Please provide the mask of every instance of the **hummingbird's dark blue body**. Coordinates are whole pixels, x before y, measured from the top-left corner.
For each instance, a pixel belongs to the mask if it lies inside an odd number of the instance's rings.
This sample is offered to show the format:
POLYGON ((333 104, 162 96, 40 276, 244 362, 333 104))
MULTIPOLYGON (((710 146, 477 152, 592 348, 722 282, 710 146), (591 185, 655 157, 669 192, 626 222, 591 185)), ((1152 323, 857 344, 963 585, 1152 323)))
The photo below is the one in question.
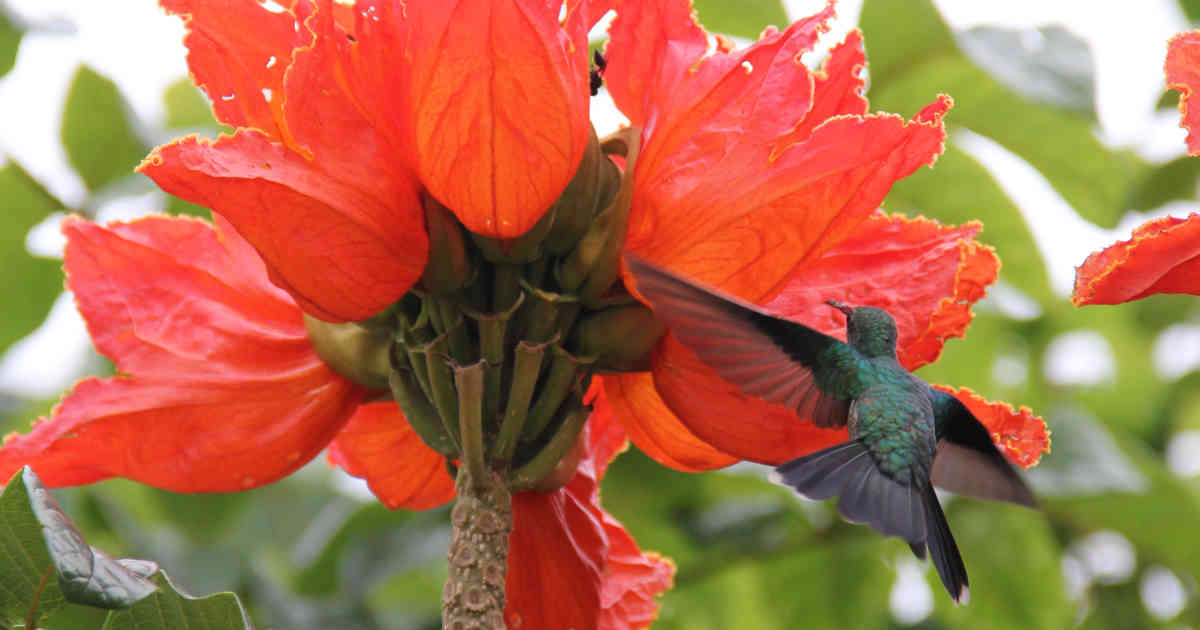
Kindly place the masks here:
POLYGON ((707 288, 635 258, 626 260, 637 281, 637 289, 677 338, 722 376, 746 393, 796 410, 799 416, 826 428, 846 427, 851 440, 783 464, 774 471, 771 478, 814 500, 838 496, 838 509, 848 520, 869 524, 885 535, 900 536, 921 559, 928 550, 945 586, 958 604, 969 598, 966 570, 934 490, 934 484, 958 493, 1034 506, 1034 497, 1015 470, 996 449, 987 431, 958 399, 933 388, 900 365, 896 356, 897 331, 893 318, 881 309, 829 303, 847 316, 847 343, 800 324, 773 316, 744 301, 707 288))

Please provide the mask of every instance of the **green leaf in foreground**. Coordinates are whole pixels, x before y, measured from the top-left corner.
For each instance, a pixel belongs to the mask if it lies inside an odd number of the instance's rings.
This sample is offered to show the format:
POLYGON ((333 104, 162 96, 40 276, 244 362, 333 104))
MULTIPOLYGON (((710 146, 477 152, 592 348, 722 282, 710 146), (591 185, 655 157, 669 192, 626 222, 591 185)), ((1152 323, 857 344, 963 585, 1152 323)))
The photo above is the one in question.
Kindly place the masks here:
POLYGON ((0 618, 11 624, 26 619, 34 609, 38 618, 48 615, 70 602, 106 608, 128 607, 153 592, 156 587, 144 578, 156 568, 150 563, 126 560, 117 561, 89 545, 62 511, 57 502, 30 468, 26 467, 11 479, 0 497, 0 561, 0 618), (58 579, 47 579, 53 572, 58 579))
POLYGON ((0 276, 0 294, 9 296, 5 301, 4 316, 0 321, 0 353, 31 331, 44 320, 62 286, 59 261, 31 256, 25 245, 26 236, 32 228, 53 213, 65 209, 61 203, 14 161, 0 169, 0 208, 4 209, 0 216, 0 269, 5 270, 0 276))
POLYGON ((83 179, 89 190, 95 191, 116 180, 128 175, 148 152, 148 147, 137 134, 131 110, 116 86, 112 81, 84 65, 77 70, 68 92, 64 108, 61 131, 62 141, 70 162, 83 179))
POLYGON ((219 593, 203 597, 195 597, 178 588, 161 570, 152 576, 152 581, 158 587, 158 591, 129 608, 111 613, 102 630, 175 630, 183 628, 191 628, 209 630, 254 630, 250 620, 236 595, 230 592, 219 593))

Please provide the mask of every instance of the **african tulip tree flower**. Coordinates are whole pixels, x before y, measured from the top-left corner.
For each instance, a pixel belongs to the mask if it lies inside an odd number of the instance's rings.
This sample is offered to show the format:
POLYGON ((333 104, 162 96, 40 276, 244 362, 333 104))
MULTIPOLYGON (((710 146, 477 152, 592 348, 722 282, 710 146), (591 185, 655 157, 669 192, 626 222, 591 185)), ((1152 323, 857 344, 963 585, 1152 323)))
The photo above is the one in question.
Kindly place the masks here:
MULTIPOLYGON (((1187 218, 1164 217, 1152 220, 1135 229, 1130 240, 1119 242, 1092 254, 1077 268, 1075 285, 1072 301, 1079 306, 1090 304, 1118 304, 1160 293, 1178 293, 1200 295, 1200 214, 1193 213, 1187 218)), ((1167 57, 1164 65, 1167 87, 1181 92, 1179 107, 1182 114, 1181 125, 1188 130, 1187 143, 1189 154, 1200 157, 1200 109, 1192 100, 1200 86, 1200 31, 1177 34, 1169 41, 1167 57)))
MULTIPOLYGON (((215 228, 195 219, 156 217, 104 227, 75 217, 65 221, 67 281, 98 349, 113 360, 122 376, 84 379, 27 435, 10 435, 0 451, 0 476, 7 479, 22 465, 31 465, 49 486, 79 485, 117 476, 180 492, 238 491, 273 482, 299 468, 327 447, 331 462, 368 479, 372 490, 388 508, 425 509, 444 504, 455 496, 444 457, 420 442, 394 402, 366 402, 367 390, 337 375, 323 364, 309 343, 301 312, 290 296, 270 282, 266 268, 251 247, 217 215, 215 228)), ((598 505, 598 480, 627 440, 601 399, 579 443, 580 455, 565 484, 552 492, 526 492, 515 495, 506 616, 519 616, 534 627, 639 628, 655 617, 654 595, 670 587, 674 566, 657 556, 640 552, 630 535, 598 505), (546 605, 555 598, 576 602, 570 607, 546 605)))
MULTIPOLYGON (((605 80, 618 107, 642 133, 633 181, 626 249, 648 260, 839 337, 845 329, 824 302, 830 298, 888 309, 899 321, 901 361, 911 370, 936 359, 946 338, 962 335, 971 318, 969 307, 995 279, 999 265, 993 252, 974 241, 979 225, 950 228, 875 213, 892 182, 935 160, 944 145, 941 119, 952 102, 940 96, 910 121, 892 114, 869 114, 860 69, 866 64, 859 33, 853 32, 829 53, 821 72, 811 72, 800 61, 833 16, 833 6, 780 32, 768 29, 756 44, 743 51, 709 50, 707 34, 693 21, 686 1, 624 5, 612 27, 605 80)), ((846 434, 795 421, 794 411, 745 396, 668 335, 654 348, 651 371, 602 377, 609 397, 636 445, 662 463, 685 471, 723 467, 740 458, 775 464, 847 439, 846 434)), ((1049 445, 1044 423, 1029 412, 983 401, 967 389, 956 394, 973 407, 1009 457, 1028 467, 1049 445)))
MULTIPOLYGON (((182 490, 233 490, 277 479, 327 447, 331 461, 363 479, 388 507, 424 508, 451 498, 447 460, 459 466, 443 620, 448 628, 498 624, 499 610, 525 627, 644 627, 654 617, 653 597, 671 584, 670 563, 646 553, 596 503, 596 484, 626 435, 657 461, 684 470, 706 470, 744 459, 775 463, 845 439, 844 432, 817 429, 788 410, 742 395, 673 339, 624 285, 620 255, 628 251, 831 333, 838 327, 821 303, 828 298, 887 308, 900 323, 903 362, 910 368, 935 359, 945 338, 961 335, 999 264, 991 250, 973 240, 979 226, 949 227, 877 213, 892 182, 937 159, 950 98, 941 95, 913 118, 869 112, 860 71, 865 62, 860 35, 854 32, 813 72, 801 62, 833 14, 832 5, 737 52, 719 37, 714 50, 686 0, 567 1, 294 2, 286 11, 269 11, 254 0, 163 0, 169 10, 186 17, 191 74, 212 99, 216 117, 236 130, 215 140, 187 137, 158 148, 139 168, 168 192, 213 209, 217 232, 195 221, 158 219, 107 228, 71 221, 72 247, 107 262, 106 247, 89 248, 85 238, 112 240, 114 270, 94 277, 66 265, 98 346, 131 376, 81 383, 53 416, 0 451, 5 467, 31 462, 49 484, 84 483, 115 474, 182 490), (586 31, 610 3, 616 10, 603 77, 630 126, 602 143, 589 128, 586 31), (162 414, 179 400, 220 413, 162 414), (150 387, 113 401, 105 390, 150 387), (149 297, 143 314, 126 306, 149 297)), ((1040 419, 958 390, 1010 457, 1030 466, 1049 443, 1040 419)))

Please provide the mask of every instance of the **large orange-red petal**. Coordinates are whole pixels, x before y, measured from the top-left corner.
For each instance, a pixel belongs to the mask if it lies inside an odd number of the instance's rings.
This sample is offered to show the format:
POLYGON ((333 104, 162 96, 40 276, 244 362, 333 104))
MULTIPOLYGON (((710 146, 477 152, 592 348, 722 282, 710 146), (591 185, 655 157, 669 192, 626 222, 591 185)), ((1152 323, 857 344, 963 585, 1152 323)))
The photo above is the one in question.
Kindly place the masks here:
POLYGON ((283 138, 283 78, 292 58, 293 49, 306 43, 308 32, 298 27, 293 11, 269 9, 257 0, 160 0, 163 8, 184 18, 187 31, 184 42, 188 49, 188 62, 193 80, 209 95, 216 119, 231 126, 256 128, 276 140, 283 138))
MULTIPOLYGON (((401 175, 367 188, 352 175, 344 176, 323 160, 313 162, 253 130, 241 130, 212 142, 189 136, 157 149, 139 168, 169 193, 210 208, 227 218, 265 259, 274 282, 289 292, 307 313, 328 321, 363 320, 400 298, 421 275, 429 247, 419 202, 411 181, 401 175)), ((355 164, 349 170, 372 168, 355 164)))
POLYGON ((446 469, 445 458, 425 445, 411 428, 394 402, 377 402, 360 405, 348 423, 329 446, 328 455, 330 461, 352 475, 366 480, 370 489, 388 509, 424 510, 444 504, 454 498, 454 483, 446 469))
POLYGON ((937 359, 947 338, 963 336, 973 316, 969 307, 985 295, 987 286, 995 281, 1001 264, 991 248, 974 240, 981 228, 977 222, 958 226, 946 226, 925 218, 910 219, 897 215, 874 214, 837 247, 786 277, 779 294, 763 306, 779 315, 817 327, 828 334, 844 337, 845 317, 824 303, 831 298, 856 306, 875 306, 886 310, 895 318, 899 333, 898 356, 910 371, 937 359))
POLYGON ((600 507, 598 483, 609 460, 623 448, 624 440, 620 426, 603 406, 596 407, 581 438, 587 447, 576 474, 567 485, 551 493, 525 492, 513 497, 514 527, 510 540, 505 617, 509 628, 597 628, 603 630, 628 630, 647 627, 657 615, 656 596, 673 585, 674 565, 656 554, 641 552, 627 531, 600 507))
POLYGON ((792 132, 792 137, 798 140, 806 137, 818 126, 833 117, 844 115, 863 115, 868 113, 869 104, 864 94, 866 83, 863 70, 866 62, 861 33, 855 30, 848 33, 845 40, 833 48, 824 62, 820 71, 814 74, 813 98, 810 110, 792 132))
POLYGON ((1051 446, 1050 433, 1044 420, 1025 406, 1015 409, 1007 403, 990 401, 983 398, 969 388, 961 387, 956 390, 950 387, 938 385, 937 388, 958 398, 988 430, 998 448, 1010 461, 1024 468, 1029 468, 1037 464, 1044 453, 1049 453, 1051 446))
POLYGON ((588 136, 588 9, 578 0, 568 1, 560 23, 561 2, 519 0, 498 3, 487 0, 454 0, 443 2, 412 2, 399 6, 380 1, 358 1, 354 43, 347 47, 348 80, 367 115, 405 138, 412 151, 412 165, 431 194, 453 211, 470 231, 494 237, 516 237, 529 229, 562 192, 580 161, 588 136))
POLYGON ((1090 304, 1116 304, 1139 299, 1157 293, 1183 293, 1200 295, 1200 214, 1194 213, 1186 218, 1164 217, 1147 222, 1134 230, 1131 239, 1118 242, 1102 250, 1092 253, 1076 271, 1076 279, 1072 302, 1078 306, 1090 304))
POLYGON ((1188 130, 1187 143, 1189 153, 1200 156, 1200 108, 1195 107, 1191 101, 1200 85, 1200 30, 1176 35, 1169 40, 1167 56, 1164 65, 1167 87, 1180 91, 1181 95, 1178 107, 1183 116, 1180 125, 1188 130))
POLYGON ((621 422, 633 443, 647 455, 663 465, 686 472, 698 472, 724 467, 734 463, 739 459, 716 448, 692 432, 665 403, 655 388, 655 383, 649 373, 631 373, 626 374, 598 376, 607 396, 595 403, 599 409, 601 405, 611 405, 613 415, 621 422))
MULTIPOLYGON (((764 305, 770 311, 844 340, 845 317, 825 304, 826 299, 844 300, 856 306, 870 305, 885 308, 895 317, 900 333, 899 354, 910 369, 935 359, 947 337, 962 335, 971 318, 969 306, 983 296, 987 285, 996 279, 999 263, 991 249, 972 240, 980 225, 943 226, 933 221, 875 214, 839 246, 809 264, 803 265, 787 278, 779 295, 764 305)), ((717 449, 741 458, 766 463, 779 463, 846 439, 846 432, 819 429, 793 411, 744 394, 723 379, 670 335, 655 349, 653 375, 655 391, 672 413, 669 422, 681 423, 689 433, 717 449)))
POLYGON ((808 140, 790 147, 772 163, 765 154, 708 164, 715 177, 695 178, 691 190, 682 191, 651 182, 636 199, 631 218, 629 248, 642 256, 678 270, 743 298, 758 301, 780 291, 780 282, 799 264, 812 261, 847 237, 874 211, 894 181, 931 161, 940 150, 943 134, 940 122, 906 122, 898 116, 881 114, 869 117, 839 117, 817 128, 808 140))
POLYGON ((118 476, 182 492, 243 490, 279 479, 314 457, 342 427, 362 397, 362 389, 335 375, 320 361, 309 344, 299 309, 266 281, 266 272, 248 247, 231 231, 218 232, 198 220, 152 217, 104 228, 81 219, 68 219, 63 228, 69 238, 65 258, 68 281, 97 346, 127 375, 104 379, 90 378, 78 383, 48 418, 39 421, 28 435, 9 435, 0 454, 0 477, 6 478, 22 465, 31 465, 50 486, 81 484, 118 476))
POLYGON ((653 552, 644 552, 640 550, 630 533, 608 513, 601 512, 602 522, 609 541, 607 578, 602 586, 600 601, 601 610, 597 626, 599 630, 630 630, 646 628, 658 617, 657 595, 673 587, 675 566, 671 560, 653 552))
POLYGON ((686 0, 625 6, 613 26, 607 82, 615 100, 634 124, 643 126, 642 147, 636 168, 627 247, 638 254, 747 299, 760 300, 778 291, 778 284, 799 262, 814 258, 850 234, 876 208, 894 181, 935 159, 942 149, 944 132, 940 119, 951 103, 943 96, 910 122, 892 114, 859 115, 865 109, 859 72, 863 56, 857 34, 833 52, 822 75, 814 76, 799 59, 811 47, 833 13, 832 6, 780 33, 768 28, 758 43, 742 51, 709 53, 702 28, 695 24, 686 0))
POLYGON ((658 394, 682 424, 705 443, 739 458, 762 463, 776 464, 848 440, 846 431, 817 428, 810 420, 800 418, 795 411, 742 393, 736 386, 721 379, 715 370, 700 360, 690 349, 668 336, 659 345, 654 356, 653 382, 658 394))

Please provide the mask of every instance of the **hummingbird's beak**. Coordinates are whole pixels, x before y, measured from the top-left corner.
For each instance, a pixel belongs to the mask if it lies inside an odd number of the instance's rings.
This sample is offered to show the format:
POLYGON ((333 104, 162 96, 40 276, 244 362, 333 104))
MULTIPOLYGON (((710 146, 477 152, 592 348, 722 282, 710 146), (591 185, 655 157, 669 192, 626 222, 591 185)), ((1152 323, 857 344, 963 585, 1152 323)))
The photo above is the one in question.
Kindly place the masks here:
POLYGON ((854 308, 835 300, 830 299, 826 301, 826 305, 827 304, 839 310, 846 315, 847 318, 849 318, 854 308))

